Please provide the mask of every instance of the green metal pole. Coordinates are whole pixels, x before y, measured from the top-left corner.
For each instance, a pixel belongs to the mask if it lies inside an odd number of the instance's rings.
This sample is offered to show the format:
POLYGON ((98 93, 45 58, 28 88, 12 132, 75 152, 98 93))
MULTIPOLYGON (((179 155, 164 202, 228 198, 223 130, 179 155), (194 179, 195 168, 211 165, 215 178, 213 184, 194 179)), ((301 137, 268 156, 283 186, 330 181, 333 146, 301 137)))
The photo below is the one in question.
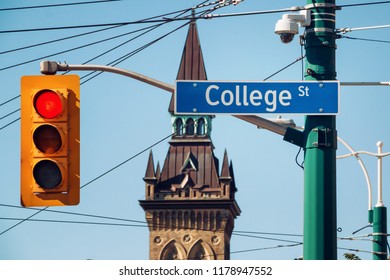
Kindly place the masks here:
MULTIPOLYGON (((304 135, 305 139, 304 199, 304 217, 303 258, 309 260, 332 260, 337 259, 336 186, 336 155, 337 143, 336 116, 306 116, 304 135)), ((311 25, 306 28, 305 37, 306 63, 306 75, 305 80, 336 80, 335 61, 336 40, 335 27, 335 0, 308 0, 306 8, 311 9, 311 25)))
POLYGON ((386 207, 382 206, 378 207, 374 207, 373 224, 373 260, 386 260, 387 258, 387 212, 386 207))

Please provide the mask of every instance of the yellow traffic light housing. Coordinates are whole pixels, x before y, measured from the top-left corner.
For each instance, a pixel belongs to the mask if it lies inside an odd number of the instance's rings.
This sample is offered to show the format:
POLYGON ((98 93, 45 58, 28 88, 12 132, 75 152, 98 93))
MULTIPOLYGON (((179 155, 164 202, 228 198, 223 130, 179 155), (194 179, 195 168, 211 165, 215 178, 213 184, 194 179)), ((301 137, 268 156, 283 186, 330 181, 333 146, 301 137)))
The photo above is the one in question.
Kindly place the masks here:
POLYGON ((77 75, 52 75, 48 76, 23 76, 21 81, 21 206, 51 206, 74 205, 79 204, 80 190, 80 82, 77 75))

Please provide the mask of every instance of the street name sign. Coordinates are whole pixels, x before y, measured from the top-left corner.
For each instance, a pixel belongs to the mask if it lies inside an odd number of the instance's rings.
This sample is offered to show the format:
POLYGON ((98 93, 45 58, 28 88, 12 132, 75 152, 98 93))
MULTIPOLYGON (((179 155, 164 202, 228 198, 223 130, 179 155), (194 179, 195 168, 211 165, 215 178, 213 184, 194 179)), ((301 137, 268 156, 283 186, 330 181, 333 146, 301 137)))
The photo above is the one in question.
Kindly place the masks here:
POLYGON ((256 114, 294 114, 317 115, 335 115, 339 113, 339 90, 340 86, 338 81, 281 81, 274 82, 264 81, 218 81, 196 80, 176 80, 175 99, 175 114, 196 114, 200 115, 209 114, 231 114, 235 115, 256 114))

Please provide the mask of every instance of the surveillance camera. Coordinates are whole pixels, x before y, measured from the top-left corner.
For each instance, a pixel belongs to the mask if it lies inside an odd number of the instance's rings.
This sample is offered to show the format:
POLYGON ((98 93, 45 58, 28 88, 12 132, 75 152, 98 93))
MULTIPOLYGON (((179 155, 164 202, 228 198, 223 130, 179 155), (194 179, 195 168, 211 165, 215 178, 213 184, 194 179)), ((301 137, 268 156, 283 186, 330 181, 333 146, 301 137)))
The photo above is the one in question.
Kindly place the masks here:
POLYGON ((280 38, 283 43, 290 43, 293 39, 295 34, 298 34, 298 24, 294 21, 284 18, 283 18, 277 22, 275 28, 275 33, 281 36, 280 37, 280 38))
POLYGON ((295 34, 289 33, 282 33, 281 32, 280 37, 281 42, 286 43, 284 44, 290 43, 293 39, 295 34))
POLYGON ((298 14, 284 14, 281 19, 277 21, 275 28, 275 33, 281 36, 280 37, 280 38, 283 43, 288 43, 292 41, 294 37, 294 35, 298 34, 298 22, 300 24, 299 25, 305 27, 310 26, 311 19, 310 18, 310 11, 308 10, 303 10, 298 14))

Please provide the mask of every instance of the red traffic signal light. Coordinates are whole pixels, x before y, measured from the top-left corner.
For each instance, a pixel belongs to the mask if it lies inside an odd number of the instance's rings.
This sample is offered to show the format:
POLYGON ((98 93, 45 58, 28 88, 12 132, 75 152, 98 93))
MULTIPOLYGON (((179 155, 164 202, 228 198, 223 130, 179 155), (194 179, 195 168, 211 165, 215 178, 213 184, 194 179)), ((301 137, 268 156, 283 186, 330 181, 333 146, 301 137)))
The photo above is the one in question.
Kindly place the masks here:
POLYGON ((58 117, 59 115, 63 113, 63 106, 62 101, 59 94, 56 93, 50 90, 44 90, 40 92, 34 97, 34 107, 36 111, 42 118, 51 119, 58 117))
POLYGON ((60 76, 24 76, 21 80, 21 205, 26 206, 44 206, 75 205, 79 203, 80 181, 80 166, 79 162, 80 146, 80 135, 79 126, 80 106, 79 77, 75 75, 62 75, 60 76))

